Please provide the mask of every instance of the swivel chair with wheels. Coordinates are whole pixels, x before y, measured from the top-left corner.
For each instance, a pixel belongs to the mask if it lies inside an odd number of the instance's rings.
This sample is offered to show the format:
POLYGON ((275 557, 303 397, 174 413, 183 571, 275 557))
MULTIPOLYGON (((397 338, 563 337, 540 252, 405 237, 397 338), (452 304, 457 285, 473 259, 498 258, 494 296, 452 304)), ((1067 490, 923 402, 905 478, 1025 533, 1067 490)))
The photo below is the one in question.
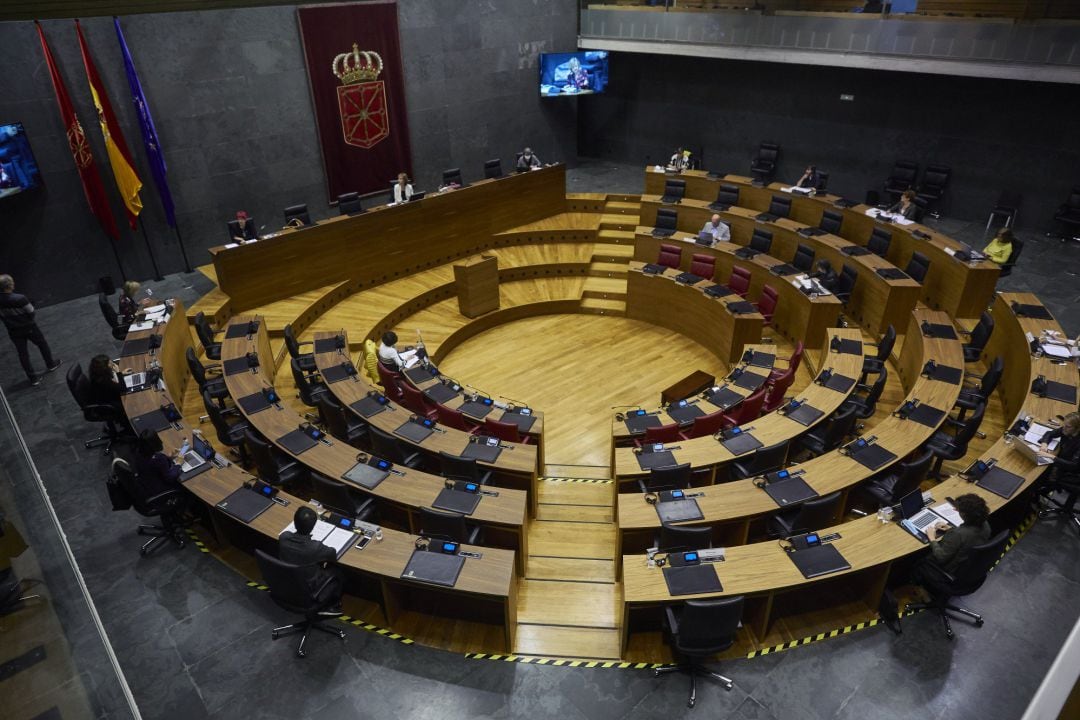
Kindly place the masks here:
POLYGON ((116 310, 109 301, 105 293, 99 293, 98 300, 101 311, 110 327, 113 338, 119 340, 124 340, 129 329, 129 325, 121 323, 116 310))
POLYGON ((445 478, 485 485, 489 483, 492 473, 491 471, 482 469, 475 458, 467 458, 441 451, 439 452, 440 474, 445 478))
POLYGON ((969 342, 963 345, 964 361, 969 363, 978 361, 995 327, 994 317, 988 312, 984 311, 981 315, 978 323, 969 334, 961 329, 961 333, 969 335, 969 342))
POLYGON ((205 356, 211 360, 220 361, 221 343, 216 340, 215 333, 206 319, 204 312, 200 311, 196 315, 193 323, 195 327, 196 334, 203 348, 205 356))
MULTIPOLYGON (((311 570, 311 566, 286 563, 256 548, 255 553, 260 572, 274 603, 286 611, 303 615, 303 620, 272 629, 272 639, 276 640, 283 635, 300 632, 301 636, 296 653, 298 657, 306 657, 305 644, 309 631, 315 629, 345 639, 345 632, 338 628, 332 628, 324 624, 330 618, 321 614, 337 603, 337 599, 326 591, 335 578, 327 576, 318 587, 311 588, 308 581, 311 570)), ((332 617, 341 613, 334 613, 332 617)))
POLYGON ((762 142, 756 154, 752 161, 750 170, 756 184, 765 185, 772 181, 776 171, 781 149, 780 145, 774 143, 762 142))
POLYGON ((878 508, 897 505, 903 497, 918 488, 927 474, 933 455, 930 450, 924 449, 913 458, 902 463, 899 467, 880 476, 872 478, 859 488, 860 494, 872 504, 878 508))
POLYGON ((689 462, 669 467, 651 469, 649 475, 638 479, 638 486, 642 493, 658 492, 675 489, 688 489, 690 485, 692 472, 689 462))
POLYGON ((656 540, 655 545, 659 549, 668 551, 680 548, 687 550, 695 550, 711 548, 713 528, 709 526, 681 526, 662 522, 659 536, 656 540))
POLYGON ((774 445, 755 449, 748 459, 731 463, 729 475, 732 480, 759 476, 782 468, 786 459, 790 441, 783 441, 774 445))
POLYGON ((137 534, 151 538, 140 547, 140 554, 146 557, 168 540, 172 541, 178 548, 183 548, 186 544, 181 516, 186 507, 187 496, 179 487, 149 496, 142 490, 136 474, 129 464, 120 457, 113 460, 111 469, 113 481, 128 497, 134 510, 143 518, 156 518, 160 520, 160 525, 143 524, 138 527, 137 534))
POLYGON ((420 507, 418 511, 417 529, 419 534, 429 538, 436 537, 464 544, 475 545, 481 542, 481 528, 477 526, 471 526, 466 523, 465 516, 459 513, 443 511, 434 508, 420 507))
POLYGON ((69 391, 81 410, 86 421, 103 424, 104 435, 84 442, 84 446, 88 449, 102 447, 105 455, 111 454, 113 445, 122 439, 122 428, 126 426, 126 419, 124 414, 117 406, 103 403, 92 403, 89 399, 89 382, 83 372, 79 363, 72 363, 66 375, 66 380, 69 391))
POLYGON ((287 350, 291 358, 297 361, 304 373, 311 373, 316 371, 316 364, 314 358, 313 353, 302 353, 300 349, 304 346, 314 345, 312 341, 300 342, 296 339, 291 323, 284 326, 284 339, 287 350))
POLYGON ((258 476, 263 480, 276 487, 287 487, 306 478, 309 472, 307 466, 281 452, 257 435, 254 430, 249 428, 245 432, 245 443, 257 469, 258 476))
POLYGON ((823 529, 835 523, 841 507, 841 492, 837 492, 808 500, 796 508, 778 513, 767 520, 767 531, 769 536, 774 538, 789 537, 795 534, 823 529))
POLYGON ((726 690, 731 690, 733 683, 731 679, 709 670, 704 664, 705 659, 731 648, 741 623, 744 599, 741 595, 717 600, 704 600, 687 601, 681 605, 665 606, 665 628, 675 653, 681 657, 678 665, 654 669, 654 676, 686 671, 690 677, 690 691, 687 706, 692 708, 696 703, 696 679, 699 675, 711 677, 719 681, 726 690))
POLYGON ((945 422, 957 429, 954 435, 944 430, 936 431, 927 442, 926 446, 937 458, 929 476, 936 479, 943 479, 941 469, 945 460, 955 461, 961 459, 967 454, 968 444, 975 435, 983 419, 986 407, 986 403, 978 403, 972 413, 966 420, 961 421, 948 417, 945 422))

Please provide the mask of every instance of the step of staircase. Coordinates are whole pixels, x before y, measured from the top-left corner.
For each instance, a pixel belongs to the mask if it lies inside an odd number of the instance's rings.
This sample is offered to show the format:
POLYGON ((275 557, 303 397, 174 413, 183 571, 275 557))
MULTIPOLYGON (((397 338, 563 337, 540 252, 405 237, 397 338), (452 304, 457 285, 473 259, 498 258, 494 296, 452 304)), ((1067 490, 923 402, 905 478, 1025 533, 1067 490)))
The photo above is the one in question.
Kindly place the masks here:
POLYGON ((628 230, 610 229, 601 229, 597 235, 598 239, 606 243, 615 244, 633 244, 635 239, 635 233, 633 229, 628 230))
POLYGON ((608 201, 604 209, 606 213, 629 214, 640 214, 641 203, 637 201, 608 201))
POLYGON ((626 310, 626 303, 622 300, 615 300, 589 297, 582 299, 580 309, 582 313, 619 316, 625 316, 626 310))
POLYGON ((582 298, 596 298, 625 300, 627 287, 627 281, 621 278, 601 277, 587 277, 583 285, 582 298))
POLYGON ((628 264, 624 263, 610 262, 600 262, 594 261, 589 268, 588 275, 594 277, 611 277, 626 278, 628 271, 628 264))
POLYGON ((615 263, 628 264, 632 258, 634 253, 634 246, 630 245, 615 245, 603 243, 596 243, 593 248, 592 262, 615 263))

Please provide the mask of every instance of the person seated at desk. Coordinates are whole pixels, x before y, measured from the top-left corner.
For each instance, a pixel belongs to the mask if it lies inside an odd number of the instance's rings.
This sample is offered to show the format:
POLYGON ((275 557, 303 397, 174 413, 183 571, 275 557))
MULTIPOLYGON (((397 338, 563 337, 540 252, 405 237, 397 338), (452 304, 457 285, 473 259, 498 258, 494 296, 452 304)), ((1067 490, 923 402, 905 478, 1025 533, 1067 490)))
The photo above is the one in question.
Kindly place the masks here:
POLYGON ((795 187, 803 188, 807 188, 815 190, 818 186, 819 180, 819 176, 815 165, 809 165, 797 182, 795 187))
POLYGON ((399 337, 392 331, 387 331, 382 337, 377 353, 378 359, 385 367, 398 372, 413 367, 418 361, 418 350, 408 347, 405 352, 399 353, 395 347, 399 337))
POLYGON ((838 279, 837 274, 828 260, 823 258, 817 261, 814 272, 810 274, 810 278, 816 280, 821 287, 830 292, 834 292, 838 279))
POLYGON ((119 370, 118 366, 110 360, 107 355, 100 354, 93 357, 88 366, 88 401, 94 404, 100 404, 114 406, 123 416, 123 408, 121 400, 122 392, 122 387, 117 377, 119 370))
POLYGON ((1002 228, 998 233, 983 250, 983 254, 997 264, 1002 265, 1008 261, 1012 254, 1013 248, 1013 234, 1010 228, 1002 228))
POLYGON ((241 210, 236 212, 236 219, 228 222, 228 228, 231 241, 242 244, 246 242, 257 240, 257 231, 254 222, 245 211, 241 210))
POLYGON ((301 506, 295 511, 293 523, 295 531, 286 531, 280 535, 278 556, 281 561, 296 565, 307 566, 309 570, 307 579, 309 591, 316 594, 321 606, 329 609, 319 614, 328 615, 340 615, 343 584, 340 570, 331 564, 336 561, 337 556, 334 549, 313 539, 311 535, 319 516, 308 506, 301 506))
POLYGON ((936 523, 925 530, 932 555, 919 563, 912 571, 911 583, 920 584, 938 576, 932 567, 927 567, 928 562, 951 574, 965 561, 971 548, 985 542, 990 538, 991 530, 988 521, 990 510, 985 500, 979 495, 969 493, 958 496, 953 504, 964 523, 958 527, 950 527, 944 523, 936 523))
POLYGON ((668 164, 668 167, 681 171, 687 169, 690 165, 690 160, 691 152, 680 147, 679 147, 671 157, 668 164))
POLYGON ((135 298, 141 289, 141 285, 136 281, 129 280, 123 284, 118 302, 118 319, 122 325, 129 325, 133 323, 135 317, 141 308, 150 305, 152 301, 150 297, 145 297, 137 301, 135 298))
POLYGON ((1064 473, 1075 474, 1080 468, 1080 413, 1072 412, 1063 417, 1061 426, 1044 434, 1040 441, 1041 451, 1045 453, 1050 442, 1059 438, 1059 443, 1056 450, 1056 456, 1051 467, 1051 473, 1044 480, 1057 477, 1064 473))
POLYGON ((519 172, 541 168, 542 164, 539 158, 532 151, 530 147, 525 147, 521 154, 517 158, 515 169, 519 172))
POLYGON ((398 204, 409 201, 412 197, 414 192, 412 186, 406 173, 402 172, 397 176, 397 181, 393 186, 393 204, 398 204))
POLYGON ((728 225, 722 222, 719 214, 713 214, 709 222, 706 222, 700 233, 708 233, 712 238, 714 243, 721 242, 725 242, 730 240, 730 229, 728 225))
POLYGON ((181 467, 178 463, 179 459, 179 448, 171 458, 163 452, 163 444, 157 433, 144 429, 138 434, 133 467, 137 474, 139 488, 145 498, 150 498, 162 493, 181 487, 179 480, 181 473, 181 467))
POLYGON ((911 220, 915 220, 919 210, 918 206, 915 202, 915 192, 909 189, 903 193, 898 201, 888 208, 887 212, 900 214, 906 219, 911 220))

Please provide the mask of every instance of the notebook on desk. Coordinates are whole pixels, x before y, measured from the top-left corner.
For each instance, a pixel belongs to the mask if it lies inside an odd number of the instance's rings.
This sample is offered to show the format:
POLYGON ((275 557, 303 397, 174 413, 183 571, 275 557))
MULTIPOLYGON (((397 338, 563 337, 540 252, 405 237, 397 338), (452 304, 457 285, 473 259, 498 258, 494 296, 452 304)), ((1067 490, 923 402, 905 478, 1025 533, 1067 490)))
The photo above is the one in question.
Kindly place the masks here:
POLYGON ((670 595, 674 596, 721 592, 723 588, 713 563, 690 565, 663 568, 663 574, 670 595))
POLYGON ((836 336, 830 343, 830 350, 842 354, 863 355, 863 345, 862 341, 843 338, 836 336))
POLYGON ((437 370, 433 371, 435 366, 428 366, 418 365, 404 371, 405 376, 415 385, 418 385, 429 380, 433 377, 437 376, 437 370))
POLYGON ((824 384, 824 387, 842 393, 847 393, 855 383, 855 379, 834 372, 824 384))
POLYGON ((675 500, 664 502, 659 502, 654 506, 661 523, 675 523, 688 521, 701 520, 704 516, 696 500, 692 499, 675 500))
POLYGON ((135 417, 131 419, 131 424, 136 433, 140 433, 144 430, 149 430, 150 432, 157 433, 170 427, 172 423, 159 408, 152 411, 135 417))
POLYGON ((721 441, 721 444, 730 452, 734 455, 739 456, 750 452, 763 446, 763 444, 749 432, 743 431, 736 435, 727 439, 721 441))
POLYGON ((509 410, 504 412, 499 420, 501 422, 516 424, 520 432, 528 432, 535 422, 536 417, 530 414, 523 414, 519 411, 510 412, 509 410))
POLYGON ((647 428, 654 427, 660 427, 662 423, 657 415, 642 415, 627 417, 624 423, 631 434, 641 434, 645 432, 647 428))
POLYGON ((1077 403, 1077 390, 1075 386, 1053 381, 1047 381, 1046 386, 1045 397, 1051 399, 1074 405, 1077 403))
POLYGON ((448 386, 442 383, 437 383, 423 390, 424 395, 432 401, 439 404, 443 404, 457 396, 458 393, 448 386))
POLYGON ((734 315, 751 314, 757 312, 757 308, 750 301, 735 301, 727 304, 726 307, 729 313, 734 315))
POLYGON ((334 336, 336 337, 317 339, 314 341, 313 348, 314 353, 319 354, 333 352, 340 349, 344 350, 344 336, 334 336), (340 341, 341 347, 338 346, 340 341))
POLYGON ((1019 317, 1026 317, 1036 319, 1044 319, 1049 320, 1054 319, 1045 306, 1032 304, 1021 304, 1014 301, 1011 306, 1015 314, 1019 317))
POLYGON ((401 578, 418 582, 446 587, 454 587, 465 562, 465 558, 459 555, 423 550, 414 550, 410 559, 402 573, 401 578))
POLYGON ((809 426, 823 416, 824 412, 803 401, 799 407, 792 411, 785 413, 785 416, 805 426, 809 426))
POLYGON ((809 579, 827 574, 850 569, 850 565, 832 544, 823 544, 787 554, 805 578, 809 579))
POLYGON ((384 480, 389 476, 389 472, 385 470, 381 470, 365 462, 355 464, 350 470, 348 470, 342 475, 343 479, 347 480, 369 490, 373 490, 384 480))
POLYGON ((394 434, 397 435, 417 444, 421 443, 429 437, 433 432, 432 428, 425 427, 421 424, 409 420, 394 430, 394 434))
POLYGON ((963 376, 963 369, 944 365, 935 365, 934 368, 927 376, 931 379, 951 384, 959 384, 963 376))
POLYGON ((467 492, 449 488, 443 488, 432 503, 433 508, 449 512, 453 512, 468 516, 473 514, 480 501, 482 496, 477 493, 467 492))
POLYGON ((716 298, 727 297, 735 293, 724 285, 720 284, 715 284, 708 287, 704 288, 704 293, 712 297, 716 298))
POLYGON ((223 361, 222 366, 224 374, 227 376, 243 373, 251 369, 247 356, 243 356, 223 361))
POLYGON ((661 274, 666 270, 665 266, 651 263, 645 264, 642 268, 642 272, 654 275, 661 274))
POLYGON ((799 269, 788 263, 784 263, 775 265, 769 269, 769 272, 777 276, 783 277, 797 274, 801 272, 799 269))
MULTIPOLYGON (((975 481, 976 485, 1008 500, 1024 482, 1024 478, 1001 468, 996 465, 984 475, 975 481)), ((1022 440, 1017 445, 1023 445, 1022 440)))
POLYGON ((898 280, 907 279, 909 276, 902 271, 896 268, 880 268, 875 271, 880 276, 889 280, 898 280))
POLYGON ((897 458, 895 454, 880 445, 872 443, 869 443, 858 449, 849 446, 851 450, 851 457, 865 467, 871 470, 876 470, 897 458))
POLYGON ((121 349, 120 357, 127 357, 144 354, 149 351, 150 340, 149 336, 145 337, 132 339, 125 341, 121 349))
POLYGON ((706 415, 696 404, 688 404, 682 407, 669 406, 667 409, 667 414, 681 425, 686 425, 692 423, 694 418, 706 415))
POLYGON ((335 383, 357 375, 357 369, 348 361, 342 364, 328 367, 320 371, 324 381, 327 383, 335 383))
POLYGON ((941 421, 946 413, 939 409, 924 403, 920 403, 914 410, 907 414, 906 419, 922 424, 929 427, 936 427, 941 421))
POLYGON ((771 369, 775 363, 776 355, 773 353, 760 352, 755 350, 747 360, 744 355, 744 360, 748 365, 771 369))
POLYGON ((921 329, 924 336, 933 338, 948 339, 957 339, 957 335, 954 328, 951 325, 938 323, 931 323, 924 321, 921 325, 921 329))
POLYGON ((222 500, 217 503, 216 507, 224 512, 246 524, 250 523, 274 504, 272 499, 266 496, 245 487, 241 487, 222 500))
POLYGON ((733 253, 738 258, 747 260, 751 259, 760 254, 758 251, 746 246, 742 246, 733 253))
POLYGON ((705 278, 689 272, 683 272, 676 276, 675 280, 680 283, 689 285, 693 285, 704 280, 705 278))
POLYGON ((233 339, 245 337, 249 334, 255 334, 248 331, 253 329, 256 333, 259 325, 259 321, 253 321, 248 323, 240 323, 231 325, 227 328, 225 337, 228 339, 233 339))
POLYGON ((245 413, 249 415, 257 413, 270 407, 271 404, 265 393, 260 391, 247 396, 242 397, 237 400, 237 403, 245 413))
POLYGON ((290 432, 278 438, 275 442, 294 455, 301 454, 318 444, 309 434, 298 429, 290 432))
POLYGON ((479 401, 469 401, 462 404, 458 409, 462 413, 472 418, 481 419, 485 418, 493 409, 493 404, 486 403, 479 401))
POLYGON ((744 370, 732 383, 736 386, 747 390, 753 392, 757 391, 767 380, 767 376, 762 375, 744 370))
POLYGON ((635 455, 641 470, 647 470, 668 467, 672 467, 678 464, 674 458, 673 453, 665 450, 665 451, 649 453, 636 453, 635 455))
POLYGON ((484 442, 468 442, 465 448, 461 451, 460 457, 474 459, 479 462, 490 463, 496 462, 502 450, 501 445, 490 445, 484 442))
POLYGON ((386 406, 371 396, 367 396, 359 400, 350 404, 350 408, 365 418, 369 418, 382 412, 386 409, 386 406))
POLYGON ((788 507, 819 496, 818 493, 805 482, 802 477, 793 475, 785 479, 768 483, 762 488, 779 507, 788 507))
POLYGON ((731 390, 726 387, 721 387, 715 390, 710 390, 706 392, 706 400, 722 410, 726 410, 736 405, 744 399, 744 396, 731 390))
POLYGON ((846 255, 852 257, 858 257, 871 254, 870 250, 863 246, 857 245, 851 245, 841 248, 841 252, 846 255))

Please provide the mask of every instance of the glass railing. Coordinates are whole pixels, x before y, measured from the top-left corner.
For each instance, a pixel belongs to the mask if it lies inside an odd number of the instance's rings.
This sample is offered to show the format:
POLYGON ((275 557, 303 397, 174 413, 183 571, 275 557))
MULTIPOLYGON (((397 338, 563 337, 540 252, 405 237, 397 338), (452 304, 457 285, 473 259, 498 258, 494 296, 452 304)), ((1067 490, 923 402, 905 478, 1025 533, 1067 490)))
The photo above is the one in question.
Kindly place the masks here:
POLYGON ((1001 18, 1019 20, 1065 19, 1080 19, 1080 3, 1075 0, 1044 0, 1040 2, 1017 3, 1012 0, 995 1, 991 0, 896 0, 892 2, 866 2, 862 0, 579 0, 580 9, 639 9, 657 11, 736 11, 766 14, 787 13, 864 13, 887 18, 937 18, 944 17, 978 19, 990 19, 1001 18))
POLYGON ((6 398, 0 390, 0 709, 0 716, 10 720, 44 717, 83 718, 140 718, 136 706, 45 489, 14 419, 6 398))

